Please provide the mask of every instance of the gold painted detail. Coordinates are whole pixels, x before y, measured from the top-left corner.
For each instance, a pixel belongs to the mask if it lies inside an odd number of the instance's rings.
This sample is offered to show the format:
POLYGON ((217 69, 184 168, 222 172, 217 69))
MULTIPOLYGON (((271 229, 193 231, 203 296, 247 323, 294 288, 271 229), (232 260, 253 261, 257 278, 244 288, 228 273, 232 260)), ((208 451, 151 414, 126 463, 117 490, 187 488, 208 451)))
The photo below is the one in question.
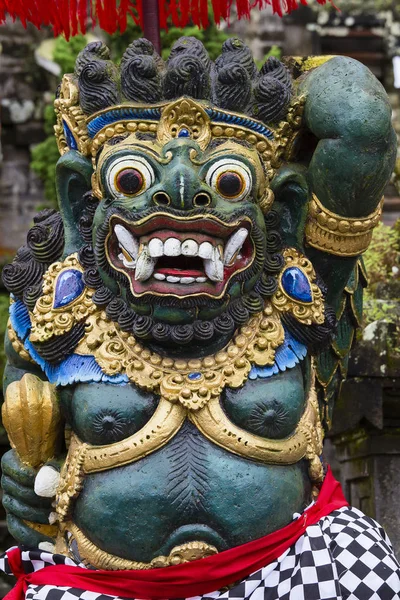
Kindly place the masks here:
MULTIPOLYGON (((173 404, 161 397, 155 413, 142 429, 131 436, 113 444, 98 446, 93 446, 80 442, 76 436, 72 435, 73 447, 84 447, 84 452, 79 466, 86 474, 123 466, 139 460, 167 444, 177 433, 186 419, 187 411, 179 404, 173 404)), ((71 473, 78 469, 76 461, 71 467, 71 473)), ((80 475, 72 475, 74 481, 79 479, 80 475)))
POLYGON ((155 558, 149 563, 139 562, 126 559, 115 556, 102 550, 90 541, 78 527, 74 523, 70 522, 66 524, 65 531, 71 534, 69 545, 74 540, 77 545, 79 553, 91 567, 108 570, 145 570, 182 564, 217 554, 218 550, 213 546, 200 541, 193 541, 174 547, 168 556, 160 556, 155 558))
POLYGON ((55 386, 43 381, 33 374, 26 373, 21 380, 12 382, 7 386, 2 412, 3 423, 8 435, 11 445, 16 451, 22 462, 36 468, 57 455, 60 443, 62 427, 55 386))
POLYGON ((23 519, 22 521, 26 526, 42 535, 55 539, 57 536, 59 530, 57 525, 49 525, 38 523, 33 522, 23 519))
POLYGON ((307 408, 294 434, 285 440, 267 440, 239 428, 229 421, 220 405, 220 395, 225 386, 236 388, 241 386, 247 379, 252 363, 261 366, 274 364, 275 349, 284 342, 284 332, 278 313, 271 305, 267 305, 263 312, 253 317, 247 325, 241 328, 227 347, 213 356, 186 361, 164 358, 144 348, 130 335, 120 331, 117 325, 106 320, 105 313, 88 317, 92 325, 89 337, 78 347, 85 354, 91 349, 104 370, 109 373, 126 373, 131 381, 140 387, 160 395, 160 402, 151 419, 140 431, 121 441, 102 446, 83 445, 75 436, 73 447, 84 446, 83 473, 92 473, 125 465, 138 460, 164 446, 179 430, 188 417, 208 438, 232 452, 261 461, 276 464, 293 464, 302 458, 317 452, 317 445, 311 433, 318 424, 318 407, 314 406, 312 393, 308 401, 307 408), (95 339, 99 340, 99 345, 94 349, 95 339))
POLYGON ((72 437, 71 442, 66 460, 62 468, 56 496, 56 511, 59 523, 64 522, 70 515, 73 500, 77 498, 83 486, 84 477, 83 466, 86 450, 86 444, 78 443, 76 438, 72 437))
POLYGON ((181 130, 187 130, 194 141, 196 141, 202 150, 206 149, 211 139, 210 119, 202 106, 198 103, 189 98, 183 98, 169 104, 163 109, 157 132, 157 139, 163 146, 173 139, 177 138, 181 130))
POLYGON ((322 451, 322 443, 323 437, 315 388, 314 374, 305 410, 293 434, 287 438, 280 440, 269 440, 240 428, 230 421, 223 410, 218 399, 213 399, 200 411, 190 413, 190 419, 204 436, 214 443, 235 454, 270 464, 293 464, 306 457, 310 462, 310 473, 313 481, 321 481, 323 477, 322 467, 318 457, 322 451), (319 470, 317 463, 321 466, 319 470))
POLYGON ((170 402, 179 402, 186 408, 194 408, 208 401, 217 390, 227 385, 234 388, 239 387, 246 381, 252 362, 261 366, 274 363, 275 349, 284 342, 284 331, 277 311, 267 304, 263 312, 251 318, 249 322, 238 331, 226 348, 213 355, 200 359, 189 360, 165 358, 147 349, 128 333, 120 330, 118 325, 108 320, 104 311, 89 316, 86 321, 86 334, 74 351, 78 354, 92 354, 106 374, 112 375, 117 373, 126 374, 131 382, 148 391, 160 392, 161 388, 170 402), (200 373, 201 379, 190 379, 189 374, 194 372, 200 373), (170 376, 177 376, 174 381, 170 376))
POLYGON ((271 157, 271 162, 272 174, 281 165, 283 161, 292 161, 296 156, 296 143, 302 134, 302 122, 306 98, 305 96, 300 96, 293 99, 289 106, 288 112, 285 120, 280 122, 275 133, 276 147, 275 155, 271 157))
POLYGON ((294 317, 301 323, 306 325, 317 324, 322 324, 325 318, 324 313, 324 302, 321 289, 315 282, 316 275, 314 269, 310 260, 293 248, 286 248, 283 253, 285 261, 285 267, 280 274, 278 280, 278 289, 271 299, 272 304, 278 311, 285 312, 291 312, 294 317), (282 284, 282 277, 285 270, 291 267, 297 267, 304 273, 310 284, 312 298, 312 302, 303 302, 292 297, 285 290, 282 284))
POLYGON ((336 214, 324 207, 317 197, 313 195, 309 207, 309 212, 305 232, 305 238, 308 244, 322 251, 339 256, 356 256, 362 254, 369 246, 372 236, 373 230, 378 224, 381 218, 383 206, 383 197, 375 211, 366 217, 358 218, 354 218, 344 217, 336 214))
POLYGON ((55 111, 57 118, 57 123, 54 127, 55 135, 59 152, 62 155, 69 151, 65 136, 63 124, 63 119, 69 128, 76 142, 78 151, 84 154, 88 154, 89 138, 87 131, 86 118, 79 104, 79 91, 72 75, 68 74, 63 77, 60 88, 59 97, 55 99, 54 104, 55 111))
MULTIPOLYGON (((120 136, 124 134, 141 133, 156 133, 158 128, 158 121, 153 121, 149 120, 143 121, 124 120, 109 124, 98 132, 94 137, 91 143, 91 152, 94 169, 96 165, 96 156, 98 151, 105 143, 108 140, 115 136, 120 136)), ((97 116, 101 113, 97 113, 93 116, 97 116)), ((111 107, 114 109, 119 107, 111 107)))
MULTIPOLYGON (((96 170, 95 158, 98 152, 108 140, 115 136, 151 132, 157 134, 157 141, 164 145, 177 137, 182 129, 188 129, 192 139, 197 142, 203 151, 207 148, 212 138, 225 138, 247 142, 256 148, 266 168, 267 174, 270 180, 284 160, 289 160, 294 156, 295 142, 300 132, 305 99, 302 97, 294 99, 289 107, 286 119, 277 125, 268 126, 273 135, 273 139, 240 123, 240 117, 245 124, 249 116, 217 108, 217 110, 232 118, 229 123, 215 122, 211 120, 206 111, 208 105, 186 97, 174 101, 150 105, 125 104, 115 105, 86 117, 79 106, 79 92, 72 75, 64 75, 59 98, 55 100, 55 108, 57 116, 57 123, 55 130, 59 152, 63 154, 68 151, 63 124, 63 120, 71 131, 80 152, 87 156, 92 156, 94 170, 96 170), (159 109, 162 117, 158 120, 145 120, 138 118, 124 118, 106 125, 91 139, 88 134, 88 125, 96 118, 109 112, 131 107, 135 109, 146 108, 159 109)), ((101 198, 99 188, 95 186, 95 194, 101 198)), ((256 124, 265 128, 265 124, 253 119, 256 124)))
POLYGON ((9 318, 7 325, 7 332, 8 338, 11 344, 13 349, 20 357, 22 359, 29 362, 34 363, 34 362, 30 355, 17 335, 12 326, 10 319, 9 318))
POLYGON ((193 381, 187 376, 183 376, 180 374, 170 374, 163 378, 160 387, 160 394, 171 402, 179 402, 181 405, 189 410, 196 411, 202 408, 213 398, 219 398, 224 386, 224 377, 222 371, 209 371, 204 374, 198 373, 198 380, 193 381))
POLYGON ((43 294, 37 301, 33 311, 30 313, 32 325, 30 337, 30 341, 35 342, 43 342, 47 341, 54 336, 62 335, 71 330, 74 325, 82 321, 95 311, 96 307, 92 301, 94 291, 86 286, 82 294, 66 306, 57 309, 53 308, 55 290, 58 276, 64 271, 72 268, 81 272, 84 272, 77 258, 77 254, 74 253, 61 262, 56 262, 51 265, 43 277, 43 294))

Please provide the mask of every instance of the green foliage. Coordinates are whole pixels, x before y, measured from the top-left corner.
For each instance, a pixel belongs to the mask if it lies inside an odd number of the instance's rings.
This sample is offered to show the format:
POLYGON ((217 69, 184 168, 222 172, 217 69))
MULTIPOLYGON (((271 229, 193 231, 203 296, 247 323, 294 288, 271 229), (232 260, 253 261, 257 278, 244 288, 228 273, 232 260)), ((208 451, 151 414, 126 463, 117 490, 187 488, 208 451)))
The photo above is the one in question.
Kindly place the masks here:
POLYGON ((400 219, 392 228, 380 223, 374 231, 370 246, 364 256, 364 260, 369 279, 369 285, 365 292, 364 299, 364 313, 365 325, 377 320, 384 319, 395 324, 400 329, 400 314, 398 304, 400 297, 400 219))
MULTIPOLYGON (((31 152, 31 168, 38 176, 44 184, 44 188, 45 196, 51 207, 57 207, 57 201, 55 179, 55 170, 56 164, 59 158, 59 154, 53 128, 56 123, 56 119, 52 103, 45 107, 44 114, 44 129, 47 136, 45 140, 34 147, 31 152)), ((88 41, 85 36, 80 35, 72 38, 68 42, 61 36, 56 39, 53 55, 53 60, 60 65, 62 73, 68 73, 73 72, 76 58, 78 54, 86 45, 88 41)))
POLYGON ((73 37, 67 42, 63 36, 59 36, 56 40, 55 46, 53 54, 53 59, 61 68, 61 73, 73 73, 75 65, 75 60, 78 54, 88 43, 86 36, 82 35, 78 35, 73 37))
POLYGON ((280 60, 282 56, 282 50, 279 46, 275 45, 273 45, 270 49, 268 53, 260 60, 255 61, 258 68, 259 69, 261 69, 267 59, 271 56, 273 56, 280 60))
POLYGON ((30 165, 32 169, 44 183, 45 196, 52 207, 56 207, 57 201, 55 179, 55 167, 59 157, 59 153, 53 128, 56 122, 54 110, 52 105, 46 105, 44 113, 44 127, 45 131, 48 136, 44 141, 38 144, 32 149, 31 154, 32 159, 30 165))
POLYGON ((280 60, 282 56, 282 50, 279 46, 275 45, 273 45, 270 49, 266 56, 264 60, 270 57, 270 56, 274 56, 276 58, 280 60))
POLYGON ((400 264, 400 223, 398 222, 393 228, 380 223, 374 231, 371 243, 367 251, 364 256, 364 261, 370 281, 369 288, 372 292, 376 291, 376 284, 380 282, 386 282, 394 278, 398 278, 397 270, 400 264))

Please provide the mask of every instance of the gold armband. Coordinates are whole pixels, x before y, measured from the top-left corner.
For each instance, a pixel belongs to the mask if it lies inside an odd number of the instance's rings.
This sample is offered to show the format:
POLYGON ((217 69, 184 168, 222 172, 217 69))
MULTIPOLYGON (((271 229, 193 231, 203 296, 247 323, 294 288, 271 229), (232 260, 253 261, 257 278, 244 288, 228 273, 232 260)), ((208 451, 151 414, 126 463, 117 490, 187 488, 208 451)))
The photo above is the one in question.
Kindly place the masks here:
POLYGON ((373 229, 377 226, 381 218, 383 203, 383 197, 375 211, 366 217, 358 218, 351 218, 338 215, 330 211, 324 207, 315 195, 313 195, 309 207, 308 219, 305 230, 305 239, 308 244, 324 252, 335 255, 348 257, 362 254, 369 246, 372 236, 373 229))

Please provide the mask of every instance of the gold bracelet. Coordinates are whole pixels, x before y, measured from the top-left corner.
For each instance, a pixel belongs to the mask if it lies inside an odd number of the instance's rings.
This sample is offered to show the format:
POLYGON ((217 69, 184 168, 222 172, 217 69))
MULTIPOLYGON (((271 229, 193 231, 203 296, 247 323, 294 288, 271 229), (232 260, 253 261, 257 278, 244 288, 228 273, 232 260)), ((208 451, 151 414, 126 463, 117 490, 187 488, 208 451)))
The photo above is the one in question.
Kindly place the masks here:
POLYGON ((343 217, 332 212, 325 208, 314 194, 313 195, 309 207, 308 219, 305 230, 305 239, 308 244, 322 251, 339 256, 343 256, 347 257, 361 255, 368 247, 372 237, 373 230, 378 224, 381 218, 383 205, 383 197, 375 211, 366 217, 356 218, 343 217))

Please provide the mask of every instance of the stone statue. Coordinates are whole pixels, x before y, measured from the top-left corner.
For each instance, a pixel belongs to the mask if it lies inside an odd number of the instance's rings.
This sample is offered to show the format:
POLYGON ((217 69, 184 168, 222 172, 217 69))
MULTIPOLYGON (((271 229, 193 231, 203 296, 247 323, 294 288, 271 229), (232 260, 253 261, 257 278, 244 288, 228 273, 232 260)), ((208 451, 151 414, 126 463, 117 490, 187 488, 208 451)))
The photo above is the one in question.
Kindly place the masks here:
POLYGON ((399 567, 383 529, 356 509, 350 509, 321 456, 324 431, 329 428, 334 400, 344 376, 356 328, 361 324, 363 288, 367 281, 361 257, 381 216, 383 191, 393 169, 396 145, 386 93, 368 69, 350 58, 288 59, 285 64, 269 57, 259 71, 248 48, 237 38, 225 41, 220 57, 213 63, 199 40, 183 37, 175 43, 165 63, 145 38, 131 43, 117 68, 103 43, 93 41, 78 56, 74 73, 64 75, 55 100, 57 140, 61 156, 56 173, 60 212, 46 210, 39 213, 14 261, 4 269, 4 282, 11 294, 3 418, 12 447, 3 460, 3 492, 9 530, 21 546, 6 553, 0 565, 20 578, 13 597, 47 600, 78 598, 155 598, 191 597, 246 598, 262 592, 264 598, 395 598, 400 590, 399 567))

